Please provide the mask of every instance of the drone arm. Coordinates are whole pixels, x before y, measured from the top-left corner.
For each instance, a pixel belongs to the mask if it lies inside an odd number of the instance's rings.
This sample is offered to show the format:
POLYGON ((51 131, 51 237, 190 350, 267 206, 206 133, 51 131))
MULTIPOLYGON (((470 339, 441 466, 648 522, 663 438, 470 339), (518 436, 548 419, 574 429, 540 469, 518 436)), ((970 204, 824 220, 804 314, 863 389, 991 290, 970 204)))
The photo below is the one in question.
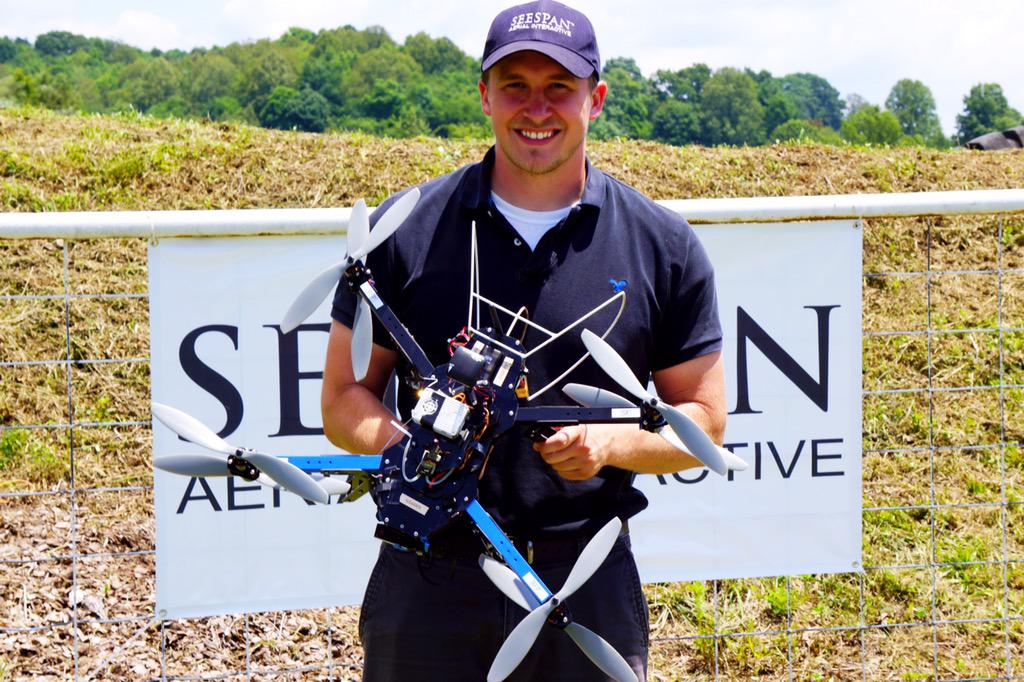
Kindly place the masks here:
POLYGON ((553 594, 519 552, 511 541, 494 520, 477 500, 473 500, 468 506, 466 510, 470 517, 484 536, 501 556, 504 561, 528 588, 538 603, 546 602, 553 594))
POLYGON ((390 423, 395 417, 381 403, 390 374, 398 359, 398 353, 374 344, 367 376, 357 383, 353 373, 350 350, 352 341, 352 329, 334 320, 331 328, 325 362, 321 398, 321 408, 325 434, 332 443, 349 452, 379 452, 397 433, 390 423))
POLYGON ((433 376, 435 368, 408 330, 399 320, 392 310, 379 296, 371 281, 364 281, 358 288, 359 295, 369 303, 374 314, 396 342, 397 346, 406 357, 416 370, 420 377, 428 378, 433 376))
POLYGON ((380 455, 323 455, 321 456, 290 456, 286 458, 291 464, 308 473, 327 471, 331 473, 350 474, 364 472, 375 472, 379 471, 382 458, 380 455))
MULTIPOLYGON (((535 448, 560 476, 569 480, 585 480, 593 476, 605 476, 608 466, 644 473, 665 474, 700 466, 701 462, 690 454, 663 420, 653 410, 621 407, 582 408, 564 407, 519 408, 516 421, 527 426, 527 435, 536 443, 535 448), (561 434, 561 438, 550 440, 557 432, 561 434)), ((735 465, 728 468, 742 468, 736 458, 729 456, 735 465)))
POLYGON ((641 408, 573 407, 551 406, 553 407, 524 407, 519 409, 516 415, 516 423, 547 423, 553 425, 562 425, 584 423, 638 423, 641 415, 641 408))

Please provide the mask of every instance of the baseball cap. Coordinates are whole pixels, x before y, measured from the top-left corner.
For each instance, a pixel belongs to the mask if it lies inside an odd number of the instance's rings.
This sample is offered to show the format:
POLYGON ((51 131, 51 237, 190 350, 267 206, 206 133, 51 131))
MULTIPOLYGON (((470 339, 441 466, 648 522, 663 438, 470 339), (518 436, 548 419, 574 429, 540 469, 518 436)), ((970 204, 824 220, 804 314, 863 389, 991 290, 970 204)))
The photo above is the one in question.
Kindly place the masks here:
POLYGON ((484 72, 503 58, 516 52, 529 50, 539 52, 553 59, 579 78, 586 78, 593 74, 600 75, 600 60, 596 38, 592 25, 583 13, 553 0, 541 0, 511 7, 498 14, 491 24, 485 45, 481 68, 484 72))

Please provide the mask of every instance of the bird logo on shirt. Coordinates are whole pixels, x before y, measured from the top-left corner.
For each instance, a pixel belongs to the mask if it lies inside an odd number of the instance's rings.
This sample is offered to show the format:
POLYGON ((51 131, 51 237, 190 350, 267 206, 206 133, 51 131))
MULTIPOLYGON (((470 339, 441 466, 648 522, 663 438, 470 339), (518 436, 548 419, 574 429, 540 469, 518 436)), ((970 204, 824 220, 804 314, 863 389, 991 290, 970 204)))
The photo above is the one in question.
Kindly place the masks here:
POLYGON ((628 284, 628 281, 624 279, 622 280, 617 280, 612 277, 609 281, 613 288, 615 294, 622 292, 628 284))

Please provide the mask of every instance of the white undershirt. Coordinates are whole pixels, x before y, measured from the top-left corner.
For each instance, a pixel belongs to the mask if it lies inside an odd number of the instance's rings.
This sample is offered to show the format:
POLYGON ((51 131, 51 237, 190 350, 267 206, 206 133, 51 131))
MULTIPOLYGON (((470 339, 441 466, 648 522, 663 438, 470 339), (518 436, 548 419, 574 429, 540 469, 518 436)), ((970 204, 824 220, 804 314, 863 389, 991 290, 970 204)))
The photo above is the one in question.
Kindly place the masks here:
POLYGON ((495 206, 515 229, 533 251, 545 233, 564 219, 578 202, 566 207, 551 211, 539 211, 524 209, 509 203, 492 191, 491 197, 495 206))

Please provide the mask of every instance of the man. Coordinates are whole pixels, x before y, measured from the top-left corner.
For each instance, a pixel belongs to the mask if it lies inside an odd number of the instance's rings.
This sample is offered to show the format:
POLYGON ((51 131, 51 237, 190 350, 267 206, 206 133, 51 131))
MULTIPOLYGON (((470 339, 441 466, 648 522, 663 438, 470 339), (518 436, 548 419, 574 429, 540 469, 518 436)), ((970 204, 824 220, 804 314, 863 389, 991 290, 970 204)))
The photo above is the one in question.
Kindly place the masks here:
MULTIPOLYGON (((482 161, 422 185, 420 203, 396 234, 367 258, 379 291, 435 364, 448 362, 448 342, 467 322, 471 226, 476 224, 481 294, 513 311, 525 306, 532 320, 550 330, 561 330, 618 291, 626 291, 626 306, 607 339, 641 378, 652 374, 660 396, 682 408, 720 444, 725 414, 720 332, 711 265, 691 229, 683 220, 591 166, 584 151, 588 124, 601 113, 608 87, 599 78, 600 60, 592 26, 582 13, 556 2, 542 0, 504 10, 493 21, 485 46, 479 90, 484 113, 491 118, 495 144, 482 161)), ((636 472, 669 473, 700 464, 659 437, 628 425, 570 425, 535 445, 514 429, 492 452, 479 487, 479 500, 516 542, 548 585, 557 591, 589 538, 615 514, 624 520, 644 509, 647 500, 632 484, 636 472)), ((385 544, 366 591, 360 622, 367 680, 482 680, 503 640, 525 613, 493 587, 476 563, 482 546, 467 527, 458 525, 433 545, 429 560, 385 544)), ((335 300, 322 397, 325 434, 349 452, 377 452, 394 437, 393 416, 380 401, 393 368, 402 376, 410 370, 382 328, 375 328, 370 368, 364 380, 355 382, 349 358, 355 299, 341 286, 335 300)), ((647 609, 625 533, 599 570, 568 602, 575 620, 601 635, 645 678, 648 641, 647 609)), ((512 679, 599 679, 601 674, 562 632, 547 627, 512 679)), ((528 360, 530 386, 539 388, 560 375, 585 352, 576 330, 528 360)), ((565 380, 618 390, 591 359, 574 370, 565 380)), ((614 310, 589 320, 586 325, 600 334, 613 322, 614 310)), ((405 415, 416 398, 400 388, 397 407, 405 415)), ((558 390, 551 390, 538 403, 569 402, 558 390)), ((540 340, 530 332, 525 341, 528 348, 540 340)))

